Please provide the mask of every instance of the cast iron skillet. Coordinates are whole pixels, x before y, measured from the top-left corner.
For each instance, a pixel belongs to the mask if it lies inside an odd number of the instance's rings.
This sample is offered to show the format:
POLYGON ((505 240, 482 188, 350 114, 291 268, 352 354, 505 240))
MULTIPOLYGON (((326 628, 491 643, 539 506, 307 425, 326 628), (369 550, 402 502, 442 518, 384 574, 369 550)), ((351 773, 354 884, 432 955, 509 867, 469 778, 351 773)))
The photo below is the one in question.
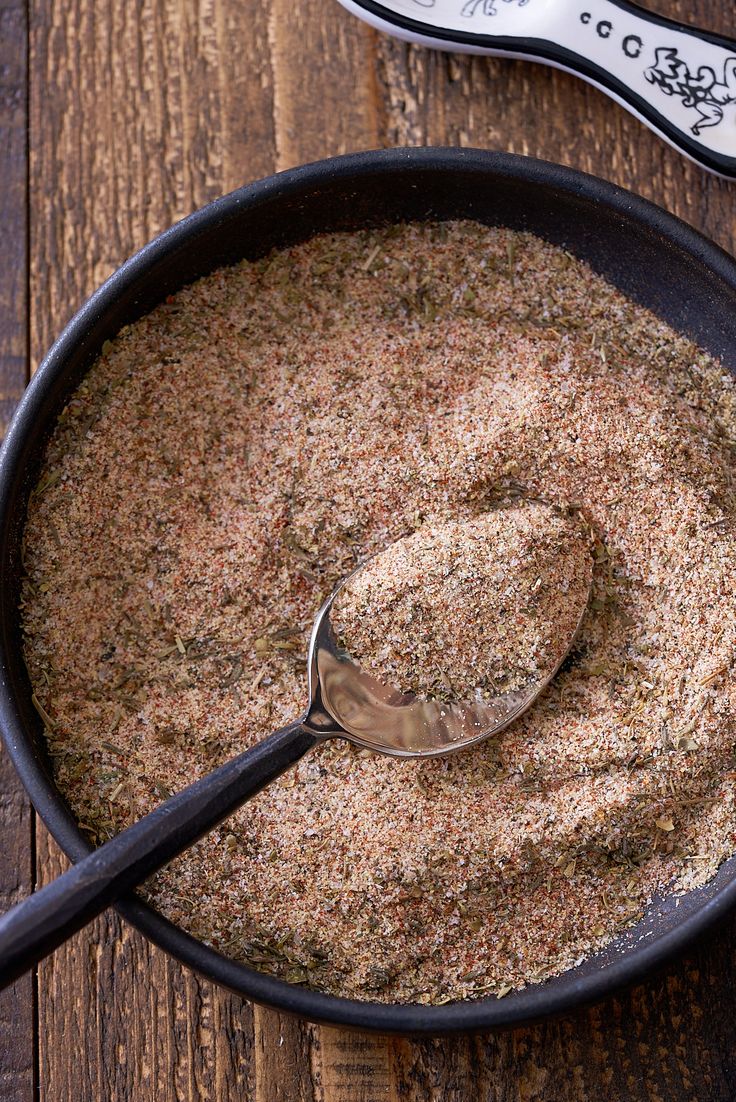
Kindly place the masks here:
MULTIPOLYGON (((319 162, 252 184, 212 203, 169 230, 125 263, 77 313, 49 352, 23 398, 0 453, 0 726, 9 752, 41 818, 70 858, 79 859, 91 850, 50 776, 39 718, 31 705, 29 680, 21 656, 18 603, 21 566, 20 541, 28 495, 37 478, 40 451, 67 395, 90 365, 104 341, 181 286, 219 266, 306 238, 316 232, 372 226, 399 220, 468 217, 537 233, 587 260, 617 286, 695 340, 736 372, 736 262, 690 228, 646 201, 602 181, 567 168, 507 154, 432 148, 370 152, 319 162)), ((430 1007, 350 1001, 317 993, 257 972, 222 955, 184 932, 133 896, 117 907, 122 915, 167 952, 213 980, 254 1000, 319 1021, 385 1032, 443 1034, 529 1022, 595 1001, 671 958, 736 905, 736 857, 725 863, 712 883, 684 897, 652 906, 640 923, 599 954, 556 979, 504 997, 430 1007)))

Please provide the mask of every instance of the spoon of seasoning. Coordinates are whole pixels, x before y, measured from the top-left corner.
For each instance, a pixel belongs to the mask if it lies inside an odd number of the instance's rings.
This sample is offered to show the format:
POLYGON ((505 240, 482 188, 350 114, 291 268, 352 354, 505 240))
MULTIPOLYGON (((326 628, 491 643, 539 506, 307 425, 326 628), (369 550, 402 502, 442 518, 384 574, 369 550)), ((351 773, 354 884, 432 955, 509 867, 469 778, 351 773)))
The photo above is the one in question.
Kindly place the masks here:
POLYGON ((592 588, 591 540, 577 517, 536 501, 500 509, 469 520, 425 527, 389 546, 350 574, 323 604, 315 619, 308 651, 309 703, 306 714, 175 795, 81 860, 64 874, 0 917, 0 988, 9 984, 106 908, 204 835, 323 740, 340 736, 382 755, 427 757, 455 752, 500 732, 533 704, 568 655, 583 620, 592 588))

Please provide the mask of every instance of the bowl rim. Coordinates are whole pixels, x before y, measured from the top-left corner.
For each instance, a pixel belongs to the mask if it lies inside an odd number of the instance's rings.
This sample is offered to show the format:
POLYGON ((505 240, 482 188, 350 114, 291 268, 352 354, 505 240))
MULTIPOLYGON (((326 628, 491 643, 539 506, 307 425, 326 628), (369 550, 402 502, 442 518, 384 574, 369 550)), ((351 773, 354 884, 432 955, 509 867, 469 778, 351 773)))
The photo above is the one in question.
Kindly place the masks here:
MULTIPOLYGON (((276 198, 294 197, 327 179, 380 177, 398 170, 411 174, 428 170, 475 172, 486 178, 512 178, 598 203, 663 242, 674 246, 736 291, 736 260, 696 230, 651 202, 616 185, 573 168, 510 153, 442 147, 419 147, 374 150, 322 160, 281 172, 245 186, 211 202, 154 238, 117 269, 72 317, 50 349, 24 393, 0 449, 0 532, 8 528, 12 478, 23 462, 25 444, 53 382, 85 334, 119 296, 145 278, 159 260, 204 235, 245 206, 255 208, 276 198)), ((562 992, 543 984, 531 986, 504 1000, 491 997, 432 1006, 361 1001, 325 994, 266 975, 229 958, 190 935, 132 894, 116 905, 116 910, 156 945, 207 978, 247 998, 313 1021, 373 1032, 436 1036, 523 1025, 596 1003, 670 961, 736 907, 736 877, 675 927, 648 943, 641 943, 606 967, 580 977, 562 992)), ((7 750, 39 816, 68 857, 77 862, 92 850, 34 748, 33 736, 21 722, 10 685, 4 641, 0 645, 0 730, 7 750)))

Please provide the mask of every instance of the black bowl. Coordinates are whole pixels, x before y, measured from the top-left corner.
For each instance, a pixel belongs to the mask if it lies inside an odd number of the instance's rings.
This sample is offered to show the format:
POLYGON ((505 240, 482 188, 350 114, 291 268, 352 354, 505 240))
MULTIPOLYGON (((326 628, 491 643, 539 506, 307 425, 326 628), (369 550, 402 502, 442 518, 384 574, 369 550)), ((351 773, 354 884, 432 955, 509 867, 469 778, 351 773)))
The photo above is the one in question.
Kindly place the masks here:
MULTIPOLYGON (((255 257, 323 231, 346 230, 404 220, 464 218, 531 231, 583 258, 621 289, 736 370, 736 262, 676 218, 632 194, 574 170, 517 156, 458 149, 416 149, 371 152, 324 161, 263 180, 215 201, 160 236, 123 265, 73 318, 45 359, 22 400, 0 453, 0 721, 7 748, 39 814, 66 853, 76 861, 91 850, 50 776, 39 717, 31 705, 31 687, 22 658, 18 610, 22 531, 29 491, 36 482, 41 451, 63 403, 109 337, 183 285, 224 264, 255 257)), ((185 933, 132 895, 118 906, 120 913, 160 947, 214 981, 255 1000, 318 1021, 384 1032, 442 1034, 526 1023, 594 1001, 665 963, 736 904, 736 859, 730 859, 706 888, 651 906, 643 920, 600 953, 559 977, 508 996, 431 1007, 348 1001, 289 984, 236 963, 185 933)))

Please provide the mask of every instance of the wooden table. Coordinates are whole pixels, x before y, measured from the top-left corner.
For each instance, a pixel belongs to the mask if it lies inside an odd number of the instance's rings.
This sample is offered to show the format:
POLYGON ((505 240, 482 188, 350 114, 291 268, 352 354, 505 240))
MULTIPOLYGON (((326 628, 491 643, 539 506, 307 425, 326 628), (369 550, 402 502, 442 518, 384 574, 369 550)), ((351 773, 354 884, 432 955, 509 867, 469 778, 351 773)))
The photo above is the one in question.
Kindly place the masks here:
MULTIPOLYGON (((568 163, 621 183, 667 206, 733 252, 736 234, 734 187, 690 165, 602 95, 565 75, 530 64, 440 55, 380 37, 343 12, 333 0, 40 0, 0 0, 0 419, 9 419, 29 373, 66 319, 122 260, 156 233, 210 199, 258 176, 330 154, 386 145, 444 144, 506 149, 568 163)), ((0 998, 0 1097, 5 1102, 241 1102, 327 1102, 512 1100, 651 1100, 712 1102, 736 1098, 736 919, 648 985, 564 1020, 499 1035, 432 1041, 373 1038, 310 1025, 248 1004, 187 973, 109 913, 0 998)), ((60 872, 65 862, 31 812, 6 760, 0 759, 0 909, 60 872)), ((659 11, 733 34, 732 3, 722 0, 658 0, 659 11)))

